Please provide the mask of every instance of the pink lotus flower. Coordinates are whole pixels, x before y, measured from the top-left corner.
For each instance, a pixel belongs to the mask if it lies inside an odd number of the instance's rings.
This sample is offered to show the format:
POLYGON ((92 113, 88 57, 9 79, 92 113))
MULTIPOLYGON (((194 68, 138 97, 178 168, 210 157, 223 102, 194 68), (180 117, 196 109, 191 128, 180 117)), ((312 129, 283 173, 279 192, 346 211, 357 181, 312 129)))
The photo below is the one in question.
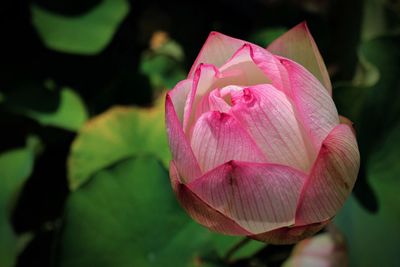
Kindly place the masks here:
POLYGON ((359 169, 359 153, 356 140, 351 125, 341 123, 331 95, 331 85, 327 71, 317 47, 305 23, 301 23, 274 41, 267 49, 215 32, 211 33, 192 67, 187 79, 180 82, 166 96, 166 120, 169 142, 173 158, 170 167, 170 175, 173 188, 179 201, 193 219, 213 231, 231 235, 241 235, 272 243, 293 243, 313 234, 321 229, 340 209, 353 188, 359 169))

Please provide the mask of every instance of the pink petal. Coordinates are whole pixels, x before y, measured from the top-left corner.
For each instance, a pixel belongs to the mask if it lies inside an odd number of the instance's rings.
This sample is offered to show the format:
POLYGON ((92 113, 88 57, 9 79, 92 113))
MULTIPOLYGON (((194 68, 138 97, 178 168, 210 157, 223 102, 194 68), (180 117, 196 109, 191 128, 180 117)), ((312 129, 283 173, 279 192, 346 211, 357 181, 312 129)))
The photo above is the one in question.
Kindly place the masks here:
POLYGON ((289 167, 278 165, 263 163, 265 164, 249 163, 232 161, 216 168, 190 183, 187 186, 204 201, 220 212, 230 217, 242 227, 255 234, 262 233, 282 227, 293 225, 295 221, 296 206, 305 177, 306 175, 289 167))
POLYGON ((186 136, 185 136, 181 125, 175 111, 169 92, 166 97, 166 126, 169 144, 171 149, 173 160, 175 161, 181 177, 183 177, 183 181, 188 182, 200 176, 201 172, 198 164, 188 141, 186 136))
POLYGON ((266 162, 265 157, 248 134, 244 130, 235 118, 230 115, 216 111, 212 111, 203 114, 197 121, 193 129, 191 141, 191 146, 203 173, 219 165, 234 159, 237 160, 255 162, 266 162))
POLYGON ((286 244, 291 244, 296 243, 304 239, 313 235, 322 229, 325 225, 329 223, 329 220, 322 222, 303 226, 285 227, 281 228, 271 231, 263 233, 257 235, 249 236, 250 238, 271 244, 281 245, 286 244))
POLYGON ((290 59, 300 64, 310 71, 325 87, 331 96, 332 88, 328 72, 317 46, 305 22, 299 24, 278 38, 268 46, 267 50, 273 53, 290 59))
POLYGON ((339 124, 339 120, 336 108, 330 95, 321 83, 308 71, 305 68, 289 59, 272 55, 270 52, 253 45, 251 51, 253 60, 264 72, 271 80, 274 87, 285 93, 292 101, 299 116, 298 117, 312 140, 315 151, 319 151, 320 145, 327 135, 335 126, 339 124))
POLYGON ((312 139, 316 151, 318 151, 322 142, 335 126, 339 125, 339 117, 334 102, 329 94, 315 77, 302 66, 288 59, 280 58, 282 65, 286 68, 288 75, 290 92, 289 94, 296 107, 300 120, 312 139))
POLYGON ((301 225, 319 222, 332 218, 343 205, 345 201, 351 192, 357 177, 360 161, 360 157, 356 140, 351 128, 348 125, 342 124, 334 128, 334 129, 323 142, 320 152, 307 181, 303 189, 296 216, 296 225, 301 225))
POLYGON ((220 78, 219 71, 212 65, 208 65, 200 64, 194 76, 193 81, 193 85, 188 97, 187 102, 185 106, 184 112, 183 129, 187 133, 195 120, 195 116, 198 104, 200 103, 201 99, 205 97, 215 86, 213 86, 220 78))
POLYGON ((179 176, 178 172, 173 161, 171 161, 170 170, 170 175, 172 187, 176 195, 178 200, 182 206, 193 219, 199 223, 213 231, 225 234, 232 235, 247 235, 252 234, 245 230, 232 220, 211 207, 200 199, 199 197, 188 189, 186 185, 182 184, 180 181, 182 180, 179 176))
POLYGON ((242 87, 233 85, 227 86, 221 89, 215 89, 213 90, 202 98, 197 106, 196 110, 196 114, 195 119, 200 118, 201 115, 209 111, 219 111, 224 113, 228 113, 231 108, 230 95, 230 91, 235 90, 242 90, 242 87))
MULTIPOLYGON (((224 97, 219 90, 216 89, 211 92, 208 99, 209 107, 211 111, 218 111, 226 113, 228 113, 231 108, 231 107, 224 98, 224 97)), ((230 88, 234 87, 237 88, 239 87, 233 86, 228 86, 229 89, 230 88)), ((227 87, 223 87, 226 88, 228 88, 227 87)))
POLYGON ((227 36, 217 32, 211 32, 208 37, 205 43, 195 61, 189 73, 188 77, 193 77, 197 68, 201 64, 212 64, 218 67, 222 66, 226 62, 244 43, 244 41, 227 36))
POLYGON ((180 122, 183 123, 183 118, 184 110, 188 96, 191 90, 193 84, 193 80, 187 79, 182 81, 181 81, 169 92, 175 111, 180 122))
POLYGON ((271 81, 272 84, 279 90, 280 90, 289 96, 291 92, 288 74, 286 69, 281 63, 280 59, 271 53, 264 49, 258 46, 254 45, 249 45, 249 52, 251 57, 254 62, 264 73, 271 81))
POLYGON ((328 231, 304 240, 300 242, 294 247, 290 256, 284 263, 282 266, 289 267, 349 267, 348 250, 345 238, 337 229, 335 229, 333 223, 327 227, 328 231))
POLYGON ((295 116, 295 110, 285 94, 269 84, 264 84, 247 88, 241 91, 232 91, 232 101, 234 105, 230 111, 240 122, 250 134, 266 156, 269 163, 277 163, 293 167, 307 172, 314 160, 316 155, 313 150, 310 143, 307 143, 306 135, 295 116))
MULTIPOLYGON (((200 64, 194 75, 193 81, 193 85, 186 102, 184 112, 184 117, 183 122, 184 130, 187 134, 194 122, 198 119, 197 115, 201 115, 203 112, 204 106, 200 106, 201 111, 197 111, 199 108, 199 104, 203 105, 207 103, 201 103, 201 100, 205 97, 214 89, 218 88, 222 88, 229 85, 246 85, 247 78, 242 70, 237 65, 236 68, 231 68, 221 73, 214 65, 200 64)), ((266 77, 263 81, 269 81, 266 77)))
POLYGON ((272 82, 268 78, 263 72, 254 62, 251 56, 251 45, 246 43, 233 55, 231 59, 230 59, 219 69, 221 73, 237 73, 237 76, 241 76, 241 81, 240 85, 252 85, 270 83, 272 82))

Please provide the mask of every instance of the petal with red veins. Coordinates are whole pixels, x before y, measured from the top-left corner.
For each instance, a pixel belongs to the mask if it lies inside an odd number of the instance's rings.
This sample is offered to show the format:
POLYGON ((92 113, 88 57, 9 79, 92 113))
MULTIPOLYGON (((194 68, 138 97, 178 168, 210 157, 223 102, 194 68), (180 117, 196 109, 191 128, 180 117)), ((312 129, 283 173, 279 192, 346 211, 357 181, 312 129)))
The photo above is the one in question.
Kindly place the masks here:
POLYGON ((200 101, 210 93, 212 89, 217 88, 223 87, 230 84, 235 82, 235 76, 222 75, 215 66, 211 65, 200 64, 194 76, 193 81, 193 86, 186 101, 183 120, 183 128, 186 134, 187 133, 196 119, 197 119, 195 115, 201 113, 197 111, 200 101))
POLYGON ((333 130, 324 141, 318 156, 310 174, 302 190, 302 194, 300 199, 296 216, 296 225, 302 225, 319 222, 329 219, 334 216, 343 205, 345 201, 351 192, 358 174, 360 161, 360 156, 355 136, 351 128, 348 125, 342 124, 334 128, 333 130))
POLYGON ((228 114, 216 111, 212 111, 203 114, 196 122, 194 126, 191 141, 191 146, 203 173, 219 165, 232 160, 237 160, 253 162, 266 162, 266 159, 255 143, 245 130, 241 126, 237 120, 228 114))
POLYGON ((211 32, 208 37, 205 43, 195 61, 189 73, 188 78, 193 77, 197 69, 200 64, 212 64, 218 67, 222 66, 245 42, 241 40, 227 36, 223 34, 216 32, 211 32))
POLYGON ((286 69, 281 63, 280 59, 265 49, 255 45, 250 45, 250 53, 251 57, 254 62, 264 73, 271 81, 274 86, 279 90, 290 96, 290 86, 288 74, 286 69))
POLYGON ((261 164, 235 161, 231 161, 214 169, 197 179, 187 185, 193 192, 212 207, 231 218, 242 227, 255 234, 262 233, 283 227, 293 225, 295 221, 296 206, 304 180, 306 175, 296 170, 286 166, 265 163, 261 164))
POLYGON ((310 71, 325 87, 331 96, 332 90, 332 86, 330 80, 329 75, 321 55, 315 42, 305 22, 302 22, 278 38, 267 47, 267 50, 273 53, 290 59, 300 64, 310 71))
POLYGON ((316 78, 307 70, 299 64, 289 59, 273 55, 269 52, 254 45, 252 46, 252 57, 254 61, 264 72, 271 80, 273 85, 278 89, 284 92, 291 100, 294 104, 299 118, 312 141, 315 151, 319 151, 320 145, 327 135, 335 126, 339 124, 339 120, 337 111, 331 96, 317 78, 316 78))
POLYGON ((169 92, 175 111, 180 122, 183 123, 183 116, 186 103, 187 99, 192 87, 193 83, 193 81, 189 79, 187 79, 180 82, 170 91, 169 92))
MULTIPOLYGON (((226 113, 228 113, 231 108, 231 107, 224 98, 223 94, 222 96, 220 90, 216 89, 211 92, 208 99, 209 107, 211 111, 218 111, 226 113)), ((227 86, 230 88, 234 87, 235 88, 239 88, 235 86, 227 86)))
POLYGON ((219 89, 215 89, 203 97, 200 101, 197 106, 196 113, 196 119, 200 118, 201 115, 209 111, 218 111, 226 113, 228 113, 231 108, 231 107, 221 94, 219 89))
POLYGON ((225 234, 232 235, 251 235, 251 233, 245 230, 241 227, 235 222, 218 211, 214 209, 204 202, 185 185, 180 182, 182 180, 179 176, 179 174, 173 161, 171 161, 170 168, 170 175, 172 187, 177 198, 181 205, 194 220, 213 231, 225 234))
POLYGON ((250 87, 240 91, 232 91, 232 101, 234 104, 230 112, 240 121, 243 126, 250 134, 267 158, 268 162, 273 163, 277 163, 293 167, 307 172, 315 158, 315 154, 308 139, 304 137, 303 130, 296 118, 294 108, 284 93, 278 90, 270 84, 264 84, 250 87))
POLYGON ((175 111, 171 98, 169 94, 167 94, 166 99, 166 126, 169 144, 171 149, 173 160, 175 161, 181 177, 183 177, 183 181, 188 182, 200 176, 201 172, 198 164, 188 141, 184 133, 181 125, 175 111))
POLYGON ((210 91, 213 87, 213 84, 217 82, 220 78, 219 71, 213 65, 209 65, 201 64, 196 71, 193 81, 193 86, 190 92, 185 105, 183 123, 183 130, 187 133, 195 120, 195 113, 196 115, 198 106, 201 101, 210 91))
POLYGON ((244 44, 232 57, 232 58, 223 65, 219 69, 221 73, 237 73, 237 75, 242 77, 240 85, 250 85, 270 83, 271 82, 267 76, 263 72, 253 61, 251 55, 251 44, 244 44))
POLYGON ((303 125, 308 132, 312 140, 315 148, 318 152, 322 142, 333 129, 333 128, 339 124, 339 117, 334 102, 329 94, 318 80, 308 71, 300 65, 288 59, 280 58, 282 64, 286 69, 288 74, 290 91, 289 95, 293 101, 303 125))
MULTIPOLYGON (((204 106, 200 106, 200 111, 197 110, 199 104, 207 104, 205 103, 201 103, 201 99, 211 92, 213 89, 222 88, 229 85, 252 85, 260 83, 269 83, 270 79, 264 75, 263 71, 259 69, 252 59, 250 51, 251 49, 251 44, 246 44, 239 49, 226 64, 222 66, 220 71, 215 65, 205 64, 202 63, 198 65, 196 70, 193 75, 193 85, 186 102, 184 112, 183 124, 185 133, 188 133, 197 117, 202 114, 204 106)), ((285 69, 281 66, 283 70, 285 69)))

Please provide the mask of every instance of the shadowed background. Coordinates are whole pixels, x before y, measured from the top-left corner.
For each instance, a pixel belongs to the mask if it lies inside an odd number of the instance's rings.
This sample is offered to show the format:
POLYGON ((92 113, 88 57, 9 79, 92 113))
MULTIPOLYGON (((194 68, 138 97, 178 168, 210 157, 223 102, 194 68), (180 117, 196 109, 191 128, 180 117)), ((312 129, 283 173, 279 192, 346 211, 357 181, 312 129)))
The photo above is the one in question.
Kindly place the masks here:
POLYGON ((285 261, 291 255, 293 246, 274 246, 211 233, 189 219, 178 205, 170 189, 167 170, 170 157, 165 137, 163 110, 163 92, 184 78, 210 31, 214 30, 265 46, 288 29, 306 20, 327 65, 334 86, 333 95, 340 114, 350 118, 355 123, 362 159, 361 171, 352 196, 335 219, 336 230, 342 233, 347 245, 343 249, 349 253, 350 266, 399 266, 398 245, 400 241, 400 198, 397 191, 400 185, 400 55, 399 36, 400 2, 390 0, 322 0, 176 1, 83 0, 77 1, 26 0, 22 1, 5 1, 0 8, 1 29, 0 70, 0 267, 25 266, 280 266, 301 266, 285 261))

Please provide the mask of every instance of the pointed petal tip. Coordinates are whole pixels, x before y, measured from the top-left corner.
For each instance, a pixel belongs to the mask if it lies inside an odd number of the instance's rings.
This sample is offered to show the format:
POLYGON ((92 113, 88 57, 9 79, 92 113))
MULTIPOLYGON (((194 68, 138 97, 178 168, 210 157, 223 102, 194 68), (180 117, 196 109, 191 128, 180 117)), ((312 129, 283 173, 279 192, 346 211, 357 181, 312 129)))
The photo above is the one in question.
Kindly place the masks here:
POLYGON ((222 66, 232 55, 244 42, 244 41, 231 37, 215 31, 209 32, 209 34, 194 63, 189 73, 188 78, 193 77, 198 65, 202 63, 212 64, 218 67, 222 66))
POLYGON ((275 54, 289 58, 302 65, 312 73, 324 86, 331 96, 332 87, 327 69, 322 57, 306 22, 307 21, 303 21, 286 32, 272 42, 267 48, 267 50, 275 54))
POLYGON ((309 31, 308 25, 306 20, 305 20, 301 22, 294 27, 294 28, 298 28, 297 27, 305 29, 308 33, 309 31))

